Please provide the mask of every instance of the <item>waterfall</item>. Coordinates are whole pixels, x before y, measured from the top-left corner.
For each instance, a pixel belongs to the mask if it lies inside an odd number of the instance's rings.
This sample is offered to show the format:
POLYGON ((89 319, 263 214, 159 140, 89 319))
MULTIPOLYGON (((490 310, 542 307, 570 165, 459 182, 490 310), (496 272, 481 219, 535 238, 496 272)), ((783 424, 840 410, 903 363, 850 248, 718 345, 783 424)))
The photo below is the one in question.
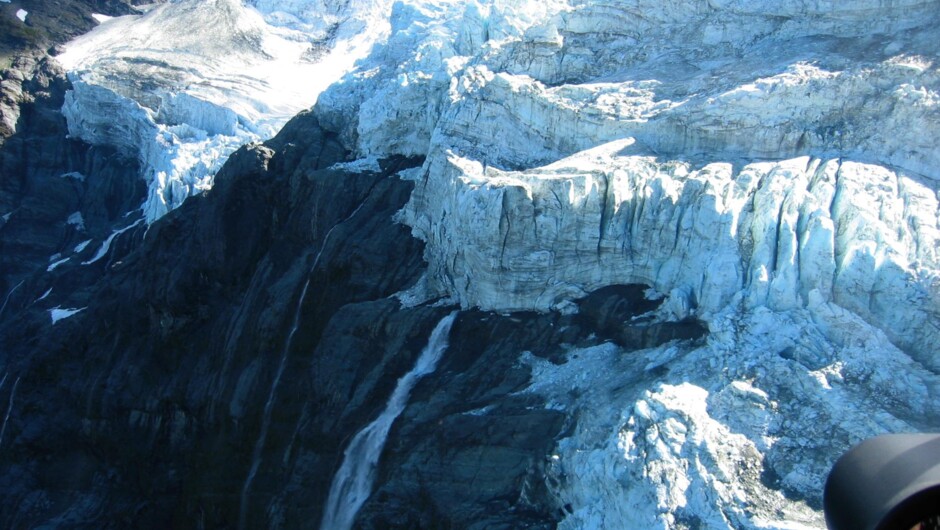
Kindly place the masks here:
MULTIPOLYGON (((0 444, 2 444, 3 437, 5 433, 10 416, 13 408, 16 390, 20 381, 20 377, 17 378, 14 383, 10 393, 8 407, 4 419, 2 423, 2 428, 0 428, 0 444)), ((6 379, 6 375, 5 374, 3 379, 4 383, 6 379)))
POLYGON ((286 366, 295 333, 299 329, 301 309, 310 285, 310 276, 316 271, 323 253, 333 233, 339 226, 355 216, 362 209, 366 202, 364 199, 349 215, 332 226, 325 234, 321 245, 310 268, 303 288, 295 309, 293 323, 286 339, 277 370, 263 411, 261 428, 252 455, 252 463, 241 493, 238 529, 244 530, 247 518, 248 504, 248 498, 253 481, 262 461, 262 455, 270 425, 278 387, 286 366))
POLYGON ((281 358, 263 412, 261 429, 252 454, 252 464, 242 490, 240 501, 239 529, 244 529, 248 506, 247 499, 253 481, 262 461, 262 453, 270 426, 277 388, 282 377, 287 363, 288 355, 295 334, 298 329, 300 321, 301 308, 311 282, 308 276, 298 300, 292 325, 286 340, 281 358))
POLYGON ((403 411, 413 387, 420 378, 434 371, 437 363, 448 345, 448 334, 457 314, 456 310, 440 321, 431 333, 428 343, 420 355, 414 368, 399 379, 396 387, 382 413, 354 437, 344 453, 344 459, 332 482, 321 525, 321 530, 349 530, 358 511, 370 495, 379 459, 392 423, 403 411))
POLYGON ((22 286, 25 280, 22 280, 8 292, 3 303, 0 307, 0 314, 1 316, 6 307, 9 301, 12 294, 21 286, 22 286))

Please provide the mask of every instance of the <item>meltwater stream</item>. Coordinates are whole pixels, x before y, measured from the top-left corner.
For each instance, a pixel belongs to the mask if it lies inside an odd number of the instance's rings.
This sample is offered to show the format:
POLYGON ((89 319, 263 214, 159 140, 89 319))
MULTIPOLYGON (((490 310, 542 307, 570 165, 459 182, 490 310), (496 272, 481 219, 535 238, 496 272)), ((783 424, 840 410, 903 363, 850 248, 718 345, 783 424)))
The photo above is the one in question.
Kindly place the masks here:
POLYGON ((295 334, 298 330, 300 323, 301 311, 311 282, 310 277, 317 269, 322 255, 334 231, 341 225, 352 218, 363 208, 367 201, 363 200, 349 215, 331 227, 324 236, 320 248, 310 268, 295 309, 292 326, 287 336, 278 366, 263 410, 261 428, 252 455, 252 463, 241 492, 240 501, 238 529, 245 530, 249 506, 248 502, 250 490, 261 463, 263 450, 265 446, 272 418, 272 414, 279 384, 285 370, 295 334))
POLYGON ((345 451, 343 462, 333 479, 320 528, 324 530, 349 530, 358 511, 370 494, 378 462, 392 423, 401 413, 407 403, 411 390, 420 378, 434 371, 437 363, 448 345, 448 335, 457 314, 456 310, 442 319, 432 331, 427 345, 420 355, 414 368, 400 378, 385 408, 378 418, 356 434, 345 451))

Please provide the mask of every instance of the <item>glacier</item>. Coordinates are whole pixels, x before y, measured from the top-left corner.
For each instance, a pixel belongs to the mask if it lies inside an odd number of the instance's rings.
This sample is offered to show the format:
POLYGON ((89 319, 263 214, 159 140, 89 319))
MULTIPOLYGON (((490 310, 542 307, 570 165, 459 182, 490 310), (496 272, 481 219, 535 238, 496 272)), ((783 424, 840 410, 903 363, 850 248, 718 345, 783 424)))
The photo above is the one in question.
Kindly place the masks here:
POLYGON ((387 2, 362 2, 346 10, 312 2, 253 2, 244 4, 238 0, 184 0, 146 6, 141 14, 112 18, 96 18, 101 23, 93 31, 70 42, 58 57, 73 84, 62 110, 68 121, 70 135, 94 145, 109 145, 139 159, 149 191, 141 210, 150 224, 190 196, 211 189, 214 174, 239 146, 271 137, 290 117, 314 104, 319 93, 353 67, 387 31, 387 2))
POLYGON ((637 0, 549 2, 397 2, 393 7, 389 40, 321 96, 315 111, 362 158, 399 154, 426 156, 410 201, 398 216, 426 245, 427 276, 400 298, 410 304, 442 298, 473 308, 500 311, 576 311, 573 301, 602 286, 643 282, 668 297, 655 318, 671 321, 693 316, 707 322, 710 334, 704 345, 672 344, 649 351, 626 354, 613 345, 573 352, 562 366, 534 359, 531 391, 581 418, 573 434, 560 442, 552 461, 560 500, 571 506, 562 528, 822 528, 821 489, 831 463, 856 442, 881 433, 938 429, 940 422, 938 215, 940 112, 940 3, 924 1, 654 2, 637 0))
POLYGON ((374 167, 382 157, 423 156, 423 167, 401 175, 416 184, 410 200, 395 218, 425 243, 426 276, 398 298, 408 306, 442 299, 468 309, 574 313, 576 300, 603 286, 642 282, 667 299, 652 318, 668 322, 694 317, 708 324, 708 338, 629 353, 613 344, 570 350, 563 364, 525 356, 533 376, 526 392, 579 419, 549 458, 554 493, 567 509, 561 528, 824 528, 820 505, 824 476, 836 458, 861 439, 885 433, 940 429, 940 199, 940 2, 933 0, 705 0, 401 0, 390 2, 184 0, 155 6, 145 14, 107 20, 61 55, 74 87, 63 109, 73 136, 138 154, 151 189, 144 212, 151 223, 191 195, 211 188, 213 174, 236 146, 269 136, 294 113, 307 107, 356 156, 343 167, 374 167), (192 17, 216 29, 208 43, 189 32, 192 17))

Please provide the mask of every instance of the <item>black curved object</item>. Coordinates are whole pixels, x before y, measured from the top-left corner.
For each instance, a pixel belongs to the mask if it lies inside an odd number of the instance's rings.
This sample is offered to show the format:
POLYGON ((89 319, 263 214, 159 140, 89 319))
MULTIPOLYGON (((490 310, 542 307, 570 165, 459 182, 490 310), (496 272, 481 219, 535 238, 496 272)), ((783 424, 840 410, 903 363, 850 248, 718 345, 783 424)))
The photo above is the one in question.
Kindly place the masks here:
POLYGON ((826 483, 824 493, 824 506, 826 521, 830 530, 910 530, 918 524, 933 519, 940 514, 940 434, 899 434, 879 436, 863 442, 841 457, 832 468, 826 483))

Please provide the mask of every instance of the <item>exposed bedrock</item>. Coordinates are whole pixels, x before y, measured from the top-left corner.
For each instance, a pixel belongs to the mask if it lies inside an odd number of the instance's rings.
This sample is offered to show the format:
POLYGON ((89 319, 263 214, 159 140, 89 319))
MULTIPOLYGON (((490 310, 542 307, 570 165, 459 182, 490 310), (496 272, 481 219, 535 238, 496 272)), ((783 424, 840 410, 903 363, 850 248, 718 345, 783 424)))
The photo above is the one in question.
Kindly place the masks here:
POLYGON ((136 161, 122 156, 113 147, 94 147, 68 137, 67 123, 59 111, 69 84, 61 68, 53 59, 41 58, 22 62, 21 66, 29 65, 29 77, 23 81, 15 132, 0 145, 0 292, 9 293, 0 319, 30 304, 45 293, 50 295, 58 285, 60 292, 44 301, 50 307, 54 306, 61 291, 69 292, 82 282, 72 280, 60 281, 59 274, 66 268, 92 258, 100 246, 91 243, 106 240, 115 228, 121 228, 130 223, 124 216, 137 208, 143 199, 145 188, 137 177, 138 167, 136 161))

